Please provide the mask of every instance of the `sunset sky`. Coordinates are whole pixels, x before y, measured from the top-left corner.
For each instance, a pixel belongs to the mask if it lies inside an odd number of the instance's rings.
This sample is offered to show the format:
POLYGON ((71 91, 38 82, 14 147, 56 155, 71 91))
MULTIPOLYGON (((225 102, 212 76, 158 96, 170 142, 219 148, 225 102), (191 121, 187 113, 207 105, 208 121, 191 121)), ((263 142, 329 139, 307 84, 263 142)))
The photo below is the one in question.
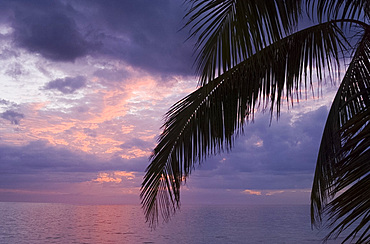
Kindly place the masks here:
MULTIPOLYGON (((17 201, 107 204, 139 204, 140 186, 149 157, 158 137, 164 114, 171 105, 196 88, 197 82, 194 72, 193 40, 186 41, 189 34, 187 29, 181 29, 184 24, 183 16, 188 6, 181 0, 140 0, 130 1, 68 0, 8 1, 2 0, 0 7, 0 201, 17 201)), ((182 203, 244 203, 248 204, 289 203, 308 204, 311 185, 321 136, 330 104, 339 85, 328 82, 319 93, 314 86, 314 95, 309 92, 306 99, 289 107, 284 106, 279 121, 273 118, 270 125, 270 114, 257 113, 255 121, 245 127, 245 135, 239 137, 232 152, 212 157, 198 166, 182 189, 182 203)))

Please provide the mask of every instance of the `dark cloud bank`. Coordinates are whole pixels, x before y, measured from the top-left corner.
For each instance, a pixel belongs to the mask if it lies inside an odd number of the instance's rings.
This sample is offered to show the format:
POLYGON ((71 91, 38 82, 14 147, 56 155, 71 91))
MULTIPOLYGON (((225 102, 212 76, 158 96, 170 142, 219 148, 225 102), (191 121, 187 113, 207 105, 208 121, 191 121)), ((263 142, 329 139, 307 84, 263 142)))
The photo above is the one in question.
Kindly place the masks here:
POLYGON ((97 58, 104 56, 122 60, 134 66, 150 72, 186 75, 192 75, 191 66, 193 61, 192 54, 192 42, 185 42, 188 34, 186 31, 179 31, 183 24, 182 18, 186 8, 181 0, 163 0, 153 1, 147 0, 125 1, 57 1, 41 0, 33 1, 21 0, 0 2, 1 13, 9 18, 0 18, 3 22, 7 21, 14 29, 13 37, 16 44, 20 47, 41 55, 45 58, 53 61, 72 62, 81 57, 91 55, 97 58))
POLYGON ((120 158, 113 158, 109 160, 103 160, 98 158, 93 155, 84 153, 79 151, 72 151, 64 147, 59 147, 53 146, 44 141, 35 141, 23 146, 18 146, 0 145, 0 188, 7 188, 11 189, 15 188, 27 189, 33 185, 39 186, 43 184, 57 184, 63 182, 82 182, 90 180, 100 172, 105 171, 130 171, 143 172, 147 163, 147 158, 139 158, 132 160, 128 160, 120 158))

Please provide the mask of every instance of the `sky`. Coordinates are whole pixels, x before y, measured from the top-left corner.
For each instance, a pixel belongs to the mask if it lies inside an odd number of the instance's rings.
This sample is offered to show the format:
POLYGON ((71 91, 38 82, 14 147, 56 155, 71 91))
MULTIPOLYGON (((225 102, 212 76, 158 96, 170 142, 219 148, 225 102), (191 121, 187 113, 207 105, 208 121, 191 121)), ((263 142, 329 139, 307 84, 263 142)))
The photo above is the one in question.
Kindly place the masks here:
MULTIPOLYGON (((187 8, 181 0, 138 0, 134 1, 62 0, 1 0, 0 8, 0 201, 53 202, 81 204, 139 204, 140 185, 152 151, 160 133, 164 115, 171 105, 196 89, 198 79, 194 75, 193 39, 187 40, 189 33, 187 29, 182 29, 185 22, 183 18, 187 8)), ((257 113, 254 122, 246 126, 244 135, 239 136, 232 151, 211 157, 198 165, 182 188, 181 203, 194 204, 309 204, 309 197, 320 140, 330 105, 338 86, 329 82, 319 92, 311 93, 292 107, 284 106, 279 121, 274 118, 270 121, 270 114, 257 113)))

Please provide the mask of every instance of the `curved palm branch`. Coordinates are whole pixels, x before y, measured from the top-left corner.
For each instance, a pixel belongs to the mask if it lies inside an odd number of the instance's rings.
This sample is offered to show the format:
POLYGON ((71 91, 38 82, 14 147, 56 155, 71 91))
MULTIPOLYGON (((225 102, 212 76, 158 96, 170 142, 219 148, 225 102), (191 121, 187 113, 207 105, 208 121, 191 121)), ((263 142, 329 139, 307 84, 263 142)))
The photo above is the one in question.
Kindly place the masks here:
POLYGON ((314 224, 321 223, 323 214, 328 214, 330 226, 336 225, 326 238, 336 236, 344 230, 355 223, 356 227, 347 237, 344 242, 360 233, 357 243, 364 243, 370 241, 369 227, 370 216, 370 127, 370 29, 368 26, 360 43, 333 102, 325 127, 319 152, 311 195, 311 219, 314 224), (336 194, 340 195, 334 199, 336 194), (334 200, 328 203, 330 199, 334 200))
POLYGON ((179 207, 180 195, 180 187, 198 161, 199 163, 208 156, 231 148, 235 137, 242 129, 246 119, 252 118, 255 109, 262 105, 264 110, 270 104, 270 113, 275 108, 279 114, 280 105, 284 92, 288 102, 292 101, 295 94, 299 99, 299 90, 311 82, 312 74, 305 73, 306 69, 310 70, 317 69, 319 79, 324 68, 339 65, 339 54, 344 45, 341 41, 343 32, 332 22, 328 22, 304 30, 282 39, 263 49, 218 77, 203 86, 177 103, 168 111, 159 142, 153 153, 142 184, 141 195, 142 203, 147 221, 154 227, 158 221, 159 211, 164 219, 168 220, 171 214, 179 207))
POLYGON ((306 5, 307 9, 311 9, 311 13, 314 17, 316 14, 320 21, 325 17, 329 19, 336 19, 340 18, 345 19, 347 18, 361 20, 370 19, 370 0, 308 0, 306 5))
POLYGON ((229 0, 187 0, 192 4, 186 16, 189 19, 185 26, 191 26, 191 33, 190 38, 198 35, 198 39, 195 48, 199 53, 196 59, 197 66, 196 71, 200 76, 202 85, 206 83, 225 72, 263 48, 287 35, 296 24, 300 13, 301 6, 301 0, 277 0, 265 1, 245 0, 241 1, 229 0))

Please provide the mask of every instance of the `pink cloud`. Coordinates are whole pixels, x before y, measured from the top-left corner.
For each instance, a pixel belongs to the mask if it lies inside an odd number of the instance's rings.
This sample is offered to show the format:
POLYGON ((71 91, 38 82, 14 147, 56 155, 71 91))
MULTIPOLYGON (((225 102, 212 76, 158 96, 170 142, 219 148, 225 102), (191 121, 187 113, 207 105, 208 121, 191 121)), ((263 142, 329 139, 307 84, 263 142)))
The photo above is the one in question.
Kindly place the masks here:
POLYGON ((130 181, 132 181, 136 178, 134 172, 119 171, 116 171, 112 172, 100 172, 97 178, 92 180, 92 182, 105 183, 110 183, 108 182, 116 183, 120 183, 124 180, 123 179, 130 181))
POLYGON ((245 189, 244 191, 243 189, 243 193, 251 195, 255 195, 260 196, 261 194, 261 192, 259 191, 245 189))

